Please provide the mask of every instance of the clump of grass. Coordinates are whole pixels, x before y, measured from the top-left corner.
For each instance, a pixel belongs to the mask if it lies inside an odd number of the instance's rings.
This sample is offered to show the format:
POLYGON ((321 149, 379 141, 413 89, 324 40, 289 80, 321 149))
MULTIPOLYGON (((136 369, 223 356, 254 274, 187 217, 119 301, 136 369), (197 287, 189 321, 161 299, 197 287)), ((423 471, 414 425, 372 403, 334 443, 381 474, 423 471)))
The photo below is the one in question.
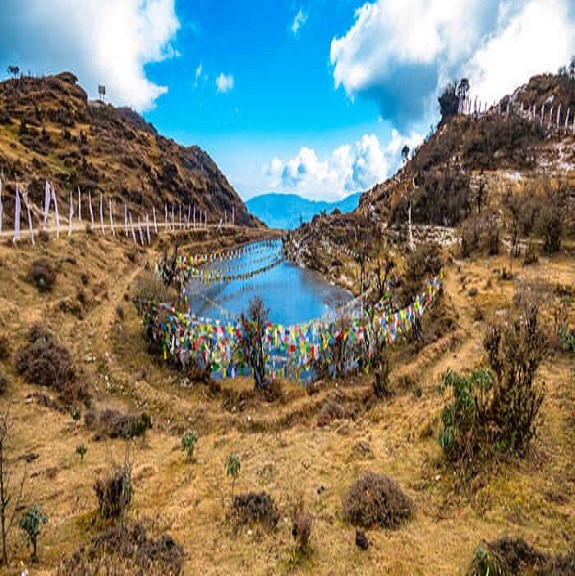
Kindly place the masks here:
POLYGON ((128 506, 131 500, 133 491, 130 476, 129 469, 117 467, 114 467, 108 474, 95 480, 93 487, 97 497, 99 510, 101 515, 104 519, 118 518, 128 506))
MULTIPOLYGON (((16 371, 25 378, 28 382, 53 388, 59 392, 74 395, 75 390, 67 386, 75 379, 75 372, 71 354, 65 346, 55 341, 53 335, 44 326, 36 324, 31 327, 28 334, 28 342, 16 352, 14 360, 16 371)), ((77 392, 81 392, 79 386, 77 392)))
POLYGON ((385 527, 392 528, 411 518, 414 512, 414 505, 411 499, 403 491, 397 482, 385 474, 379 474, 368 471, 359 477, 351 487, 343 499, 344 515, 347 521, 357 526, 369 527, 375 524, 385 527))
POLYGON ((236 526, 257 523, 271 529, 275 528, 279 519, 279 514, 274 499, 264 491, 260 492, 251 492, 235 496, 232 502, 231 518, 236 526))
POLYGON ((56 271, 51 261, 44 257, 34 260, 28 272, 27 278, 36 288, 42 292, 47 292, 52 290, 57 276, 56 271))

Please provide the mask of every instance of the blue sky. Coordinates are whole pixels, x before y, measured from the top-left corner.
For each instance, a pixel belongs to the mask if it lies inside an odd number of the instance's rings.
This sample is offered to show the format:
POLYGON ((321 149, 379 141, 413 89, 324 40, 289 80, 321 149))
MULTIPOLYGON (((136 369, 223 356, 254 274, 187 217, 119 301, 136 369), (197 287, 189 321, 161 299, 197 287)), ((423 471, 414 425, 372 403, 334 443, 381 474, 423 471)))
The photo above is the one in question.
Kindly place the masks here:
POLYGON ((268 191, 294 192, 310 198, 335 199, 368 188, 390 176, 399 164, 402 145, 415 147, 438 119, 436 98, 447 81, 465 76, 470 79, 472 94, 489 103, 510 92, 536 72, 554 72, 575 54, 575 3, 571 0, 319 0, 308 1, 220 0, 3 0, 0 11, 0 75, 11 64, 33 74, 48 74, 71 69, 92 98, 96 96, 98 84, 105 84, 110 103, 130 106, 141 112, 161 133, 185 145, 198 144, 213 157, 243 199, 268 191))

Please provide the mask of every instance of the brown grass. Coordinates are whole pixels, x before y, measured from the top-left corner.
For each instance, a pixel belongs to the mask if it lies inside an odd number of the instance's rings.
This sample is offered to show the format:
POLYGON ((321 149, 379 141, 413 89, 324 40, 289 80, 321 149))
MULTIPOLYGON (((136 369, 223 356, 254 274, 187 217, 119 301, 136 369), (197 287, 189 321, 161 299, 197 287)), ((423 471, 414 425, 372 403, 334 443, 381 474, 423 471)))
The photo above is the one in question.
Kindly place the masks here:
MULTIPOLYGON (((426 343, 417 355, 393 351, 392 382, 407 374, 421 391, 416 397, 412 387, 395 386, 396 394, 384 402, 366 406, 363 399, 370 391, 370 378, 324 383, 310 396, 297 384, 282 381, 283 401, 274 403, 250 396, 240 411, 223 407, 224 391, 237 396, 254 388, 252 380, 223 381, 220 393, 202 385, 191 386, 184 373, 168 370, 148 357, 134 307, 124 301, 146 260, 152 263, 159 252, 143 252, 137 264, 125 256, 128 240, 79 236, 73 242, 51 240, 44 248, 52 259, 64 263, 53 292, 41 297, 21 273, 39 254, 26 243, 16 250, 6 244, 0 244, 0 330, 9 334, 12 351, 24 344, 29 325, 41 321, 70 349, 81 380, 89 389, 95 410, 113 409, 125 414, 148 411, 154 424, 144 440, 134 442, 132 476, 134 494, 127 520, 138 520, 154 535, 169 533, 185 550, 183 574, 284 573, 290 569, 294 545, 290 513, 299 501, 313 517, 313 554, 297 569, 310 574, 462 574, 468 567, 478 541, 492 541, 502 536, 521 537, 542 552, 567 554, 573 545, 565 535, 575 534, 575 466, 571 457, 575 433, 575 381, 571 354, 556 352, 542 364, 540 378, 545 380, 548 392, 542 407, 543 425, 527 460, 500 462, 490 476, 460 492, 442 458, 437 440, 438 416, 444 401, 436 388, 445 369, 470 370, 483 362, 481 342, 486 321, 511 304, 516 282, 553 295, 557 285, 575 288, 575 268, 572 254, 544 258, 527 268, 513 261, 514 282, 499 282, 495 270, 510 265, 505 256, 448 266, 445 279, 446 301, 457 326, 453 331, 438 330, 436 342, 426 343), (343 520, 342 498, 357 477, 368 470, 391 475, 413 499, 417 517, 393 531, 369 529, 369 549, 364 552, 355 547, 355 529, 343 520), (223 467, 231 451, 242 460, 235 494, 264 491, 273 496, 280 516, 275 531, 249 531, 246 525, 235 534, 226 516, 230 506, 231 483, 223 467), (51 306, 81 288, 86 292, 85 316, 80 320, 51 306), (193 466, 185 462, 178 447, 182 432, 192 427, 200 433, 193 466), (336 398, 347 412, 328 426, 317 427, 318 413, 329 398, 336 398), (370 446, 369 454, 356 450, 360 441, 370 446), (124 317, 118 318, 116 306, 123 301, 124 317), (65 262, 68 256, 78 259, 76 267, 65 262), (485 320, 473 318, 478 306, 485 320), (473 286, 479 289, 475 298, 468 294, 473 286)), ((123 462, 124 440, 106 438, 93 443, 91 430, 65 413, 26 399, 39 390, 6 369, 12 383, 0 404, 18 407, 11 431, 11 458, 17 478, 29 453, 39 456, 27 464, 29 477, 24 490, 24 507, 37 502, 50 516, 39 543, 40 564, 34 567, 34 574, 54 574, 64 556, 69 557, 101 532, 92 482, 115 462, 123 462), (74 451, 81 442, 89 448, 82 462, 74 451)), ((10 541, 10 571, 16 572, 29 555, 16 531, 10 541)), ((233 240, 212 236, 204 241, 188 240, 190 248, 221 245, 233 240)), ((544 306, 544 316, 552 327, 550 308, 544 306)))

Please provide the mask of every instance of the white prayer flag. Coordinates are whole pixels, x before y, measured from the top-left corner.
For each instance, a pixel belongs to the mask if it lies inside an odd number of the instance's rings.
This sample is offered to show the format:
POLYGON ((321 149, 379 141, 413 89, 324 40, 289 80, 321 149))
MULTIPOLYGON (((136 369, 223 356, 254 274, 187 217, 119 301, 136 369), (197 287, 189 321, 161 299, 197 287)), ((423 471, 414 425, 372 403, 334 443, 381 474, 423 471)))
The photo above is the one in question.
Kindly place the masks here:
POLYGON ((191 206, 192 205, 188 204, 187 225, 187 229, 188 228, 190 227, 191 211, 191 206))
POLYGON ((179 228, 182 228, 182 207, 180 203, 179 206, 179 228))
POLYGON ((79 185, 78 188, 78 221, 80 225, 82 223, 81 208, 81 193, 79 185))
POLYGON ((562 105, 560 102, 557 113, 556 122, 557 129, 559 129, 560 118, 562 105))
POLYGON ((551 106, 549 120, 548 125, 548 129, 550 130, 552 125, 553 117, 553 106, 551 106))
POLYGON ((137 243, 133 221, 131 211, 129 214, 129 218, 131 229, 133 240, 137 245, 137 243))
POLYGON ((166 232, 169 228, 168 221, 168 212, 167 203, 165 203, 165 230, 166 232))
POLYGON ((147 212, 146 214, 146 232, 148 245, 150 245, 151 244, 150 233, 149 216, 147 212))
POLYGON ((102 235, 105 235, 104 221, 103 212, 103 196, 101 191, 100 194, 100 219, 101 229, 102 235))
POLYGON ((157 223, 156 215, 155 206, 153 206, 153 217, 154 231, 157 237, 158 234, 157 223))
POLYGON ((138 228, 140 240, 142 247, 144 244, 144 242, 142 230, 140 218, 139 214, 138 217, 138 228))
POLYGON ((541 108, 541 126, 543 126, 544 120, 544 114, 545 104, 543 104, 541 108))
POLYGON ((54 187, 53 186, 51 187, 52 199, 54 203, 55 216, 56 220, 56 230, 57 238, 59 238, 60 229, 59 214, 57 200, 54 187))
POLYGON ((127 206, 128 205, 124 204, 124 229, 125 235, 127 238, 128 234, 128 221, 127 210, 127 206))
POLYGON ((19 192, 18 185, 16 185, 15 213, 14 228, 14 234, 13 243, 20 239, 20 221, 21 205, 21 201, 19 192))
POLYGON ((33 225, 27 192, 23 192, 22 194, 27 209, 27 213, 29 226, 30 236, 32 245, 35 245, 34 234, 33 229, 33 225))
POLYGON ((111 231, 113 236, 115 236, 115 232, 113 220, 113 209, 112 200, 110 197, 109 202, 109 213, 110 225, 111 231))
POLYGON ((89 209, 91 221, 91 230, 95 229, 94 228, 94 222, 93 209, 91 195, 90 189, 88 193, 89 195, 88 199, 89 203, 89 209))
POLYGON ((69 219, 69 224, 68 237, 70 237, 72 233, 73 217, 74 213, 73 198, 73 194, 71 190, 70 191, 70 198, 69 219))
POLYGON ((47 220, 50 204, 50 200, 51 196, 50 187, 48 180, 46 180, 45 185, 45 192, 44 213, 42 229, 44 231, 46 231, 47 220))
POLYGON ((196 207, 194 202, 193 211, 193 227, 195 230, 196 226, 196 207))
POLYGON ((175 230, 175 222, 174 211, 174 207, 172 203, 171 212, 171 226, 172 230, 175 230))
POLYGON ((568 108, 567 112, 564 127, 566 132, 568 125, 570 114, 570 108, 568 108))

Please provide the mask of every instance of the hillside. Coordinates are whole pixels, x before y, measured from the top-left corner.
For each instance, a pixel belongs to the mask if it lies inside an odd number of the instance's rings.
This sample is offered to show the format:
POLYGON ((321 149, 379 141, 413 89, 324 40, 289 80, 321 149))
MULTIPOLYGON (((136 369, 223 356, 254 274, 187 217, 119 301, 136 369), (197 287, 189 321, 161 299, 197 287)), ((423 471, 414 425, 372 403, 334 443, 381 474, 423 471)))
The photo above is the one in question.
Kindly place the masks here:
POLYGON ((304 223, 309 222, 314 216, 324 212, 330 214, 336 210, 345 213, 353 211, 357 208, 361 193, 353 194, 339 201, 334 202, 318 201, 309 200, 294 194, 287 194, 269 193, 252 198, 245 203, 250 212, 271 228, 284 229, 293 229, 304 223))
MULTIPOLYGON (((573 129, 575 106, 575 80, 564 76, 543 75, 531 78, 529 82, 482 115, 461 115, 452 118, 426 139, 403 168, 390 179, 373 187, 361 197, 359 211, 380 224, 403 224, 407 221, 409 201, 412 205, 412 221, 417 224, 427 224, 455 226, 471 215, 478 204, 488 198, 494 209, 499 208, 501 199, 507 190, 526 185, 539 179, 560 180, 568 186, 575 185, 575 133, 573 129), (557 112, 560 112, 560 123, 557 127, 557 112)), ((575 207, 572 197, 566 207, 568 213, 573 214, 575 207)))
MULTIPOLYGON (((165 203, 184 206, 193 205, 200 211, 206 211, 210 221, 217 222, 234 211, 236 224, 247 225, 255 224, 242 201, 211 158, 197 146, 183 147, 159 134, 154 127, 130 109, 114 107, 97 101, 89 103, 86 93, 77 83, 76 77, 71 72, 43 78, 24 77, 0 82, 0 162, 4 183, 12 186, 18 183, 29 193, 34 213, 41 214, 45 178, 50 179, 62 201, 79 186, 84 192, 102 191, 118 205, 127 202, 131 209, 151 210, 151 206, 161 209, 165 203)), ((5 198, 5 218, 13 217, 13 200, 5 198)))

